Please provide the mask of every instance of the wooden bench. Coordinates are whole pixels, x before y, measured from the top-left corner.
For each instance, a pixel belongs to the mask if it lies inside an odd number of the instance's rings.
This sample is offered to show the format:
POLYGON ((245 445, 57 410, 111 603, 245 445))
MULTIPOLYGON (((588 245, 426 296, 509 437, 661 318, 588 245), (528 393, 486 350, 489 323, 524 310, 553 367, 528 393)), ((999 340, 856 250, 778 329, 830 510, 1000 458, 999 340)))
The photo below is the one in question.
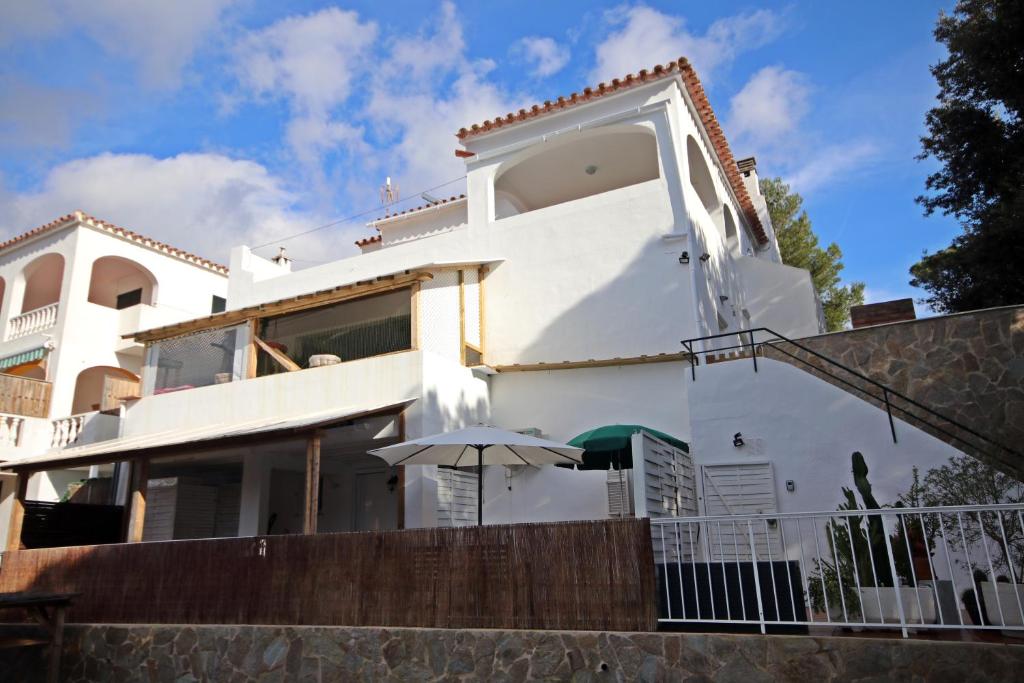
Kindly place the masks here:
POLYGON ((63 630, 66 611, 78 593, 60 594, 23 592, 21 593, 0 593, 0 610, 11 609, 22 609, 34 617, 45 633, 45 637, 39 638, 24 637, 0 638, 0 648, 28 647, 49 645, 47 676, 48 683, 58 683, 60 661, 63 639, 63 630))

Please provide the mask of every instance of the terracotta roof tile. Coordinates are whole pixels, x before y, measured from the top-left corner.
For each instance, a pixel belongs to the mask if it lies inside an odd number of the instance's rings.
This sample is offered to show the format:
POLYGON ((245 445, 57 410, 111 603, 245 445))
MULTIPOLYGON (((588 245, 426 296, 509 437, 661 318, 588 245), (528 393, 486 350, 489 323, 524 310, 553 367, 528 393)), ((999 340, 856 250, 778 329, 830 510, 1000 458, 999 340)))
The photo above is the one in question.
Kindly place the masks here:
POLYGON ((359 247, 364 247, 374 243, 383 241, 381 235, 375 235, 355 241, 355 245, 359 247))
POLYGON ((436 202, 422 205, 394 213, 386 214, 382 217, 375 220, 370 224, 399 216, 404 216, 428 209, 466 199, 466 194, 458 194, 460 195, 450 197, 446 199, 441 199, 436 202))
POLYGON ((30 230, 0 243, 0 251, 17 245, 29 239, 79 223, 90 226, 166 254, 209 269, 222 274, 228 274, 228 268, 225 266, 118 226, 86 214, 81 211, 76 211, 48 223, 30 230))
POLYGON ((535 104, 528 109, 521 109, 515 114, 511 113, 458 130, 457 137, 463 140, 569 107, 669 77, 680 76, 719 158, 723 166, 730 185, 748 223, 755 233, 759 243, 764 244, 768 242, 768 237, 746 188, 726 139, 696 72, 686 58, 682 58, 664 65, 655 65, 652 70, 642 69, 636 74, 628 74, 624 77, 612 79, 611 83, 599 83, 596 88, 586 87, 579 93, 573 92, 567 97, 559 97, 556 101, 546 100, 543 105, 535 104))

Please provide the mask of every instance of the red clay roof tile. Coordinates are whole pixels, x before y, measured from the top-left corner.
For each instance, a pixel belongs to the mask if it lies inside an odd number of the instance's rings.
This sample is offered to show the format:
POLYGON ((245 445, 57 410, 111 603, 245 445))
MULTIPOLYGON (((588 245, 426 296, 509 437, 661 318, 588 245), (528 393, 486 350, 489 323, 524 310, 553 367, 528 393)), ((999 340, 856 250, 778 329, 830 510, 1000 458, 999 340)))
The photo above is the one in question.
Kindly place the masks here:
POLYGON ((677 75, 681 77, 686 90, 698 112, 705 129, 723 166, 733 192, 748 223, 755 233, 759 243, 764 244, 768 242, 768 236, 743 182, 730 148, 701 83, 688 59, 682 58, 664 65, 654 65, 652 72, 642 68, 637 74, 628 74, 623 78, 612 79, 610 86, 602 82, 594 88, 585 87, 581 94, 574 92, 567 98, 559 97, 556 104, 546 100, 543 105, 533 104, 529 110, 520 109, 518 115, 511 114, 465 128, 461 128, 456 135, 461 141, 509 125, 534 118, 553 111, 589 101, 650 82, 677 75))

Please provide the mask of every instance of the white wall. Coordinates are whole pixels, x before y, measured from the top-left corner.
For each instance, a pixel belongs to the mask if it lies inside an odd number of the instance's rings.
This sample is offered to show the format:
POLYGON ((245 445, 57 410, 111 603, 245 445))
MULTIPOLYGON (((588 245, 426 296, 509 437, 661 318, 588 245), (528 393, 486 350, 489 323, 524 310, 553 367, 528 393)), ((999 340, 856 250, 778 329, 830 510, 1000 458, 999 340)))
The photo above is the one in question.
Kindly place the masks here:
MULTIPOLYGON (((495 426, 510 429, 539 428, 546 438, 564 442, 589 429, 610 424, 638 424, 662 431, 689 442, 684 374, 690 369, 687 363, 658 363, 654 364, 554 371, 502 373, 492 377, 492 419, 495 426)), ((485 470, 484 521, 491 523, 607 518, 606 471, 582 471, 546 466, 541 468, 519 468, 513 476, 509 492, 504 467, 490 467, 485 470)))
POLYGON ((789 364, 761 358, 756 374, 750 361, 732 361, 697 367, 695 383, 686 377, 692 433, 691 451, 696 463, 773 462, 780 512, 833 511, 842 501, 841 486, 852 487, 851 453, 860 450, 868 464, 873 492, 880 503, 891 503, 910 486, 912 466, 918 466, 921 472, 943 464, 960 451, 898 420, 896 426, 898 444, 892 441, 886 412, 789 364), (732 444, 734 433, 741 432, 746 445, 736 449, 732 444), (785 491, 785 480, 794 480, 795 492, 785 491))
POLYGON ((816 296, 809 272, 803 269, 753 258, 743 257, 736 263, 747 289, 747 307, 751 314, 750 327, 767 327, 782 335, 793 338, 817 335, 825 330, 819 328, 818 310, 816 296))

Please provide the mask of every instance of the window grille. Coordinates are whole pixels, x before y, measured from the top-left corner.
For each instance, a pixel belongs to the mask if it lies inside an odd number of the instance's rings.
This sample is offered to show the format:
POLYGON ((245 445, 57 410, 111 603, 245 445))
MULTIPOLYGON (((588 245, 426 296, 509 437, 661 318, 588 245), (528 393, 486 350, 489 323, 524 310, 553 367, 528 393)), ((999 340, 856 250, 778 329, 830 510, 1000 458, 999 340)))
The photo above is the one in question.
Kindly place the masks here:
POLYGON ((191 388, 232 381, 238 376, 235 360, 240 326, 203 331, 190 335, 154 342, 155 352, 156 378, 154 388, 155 393, 191 388))

